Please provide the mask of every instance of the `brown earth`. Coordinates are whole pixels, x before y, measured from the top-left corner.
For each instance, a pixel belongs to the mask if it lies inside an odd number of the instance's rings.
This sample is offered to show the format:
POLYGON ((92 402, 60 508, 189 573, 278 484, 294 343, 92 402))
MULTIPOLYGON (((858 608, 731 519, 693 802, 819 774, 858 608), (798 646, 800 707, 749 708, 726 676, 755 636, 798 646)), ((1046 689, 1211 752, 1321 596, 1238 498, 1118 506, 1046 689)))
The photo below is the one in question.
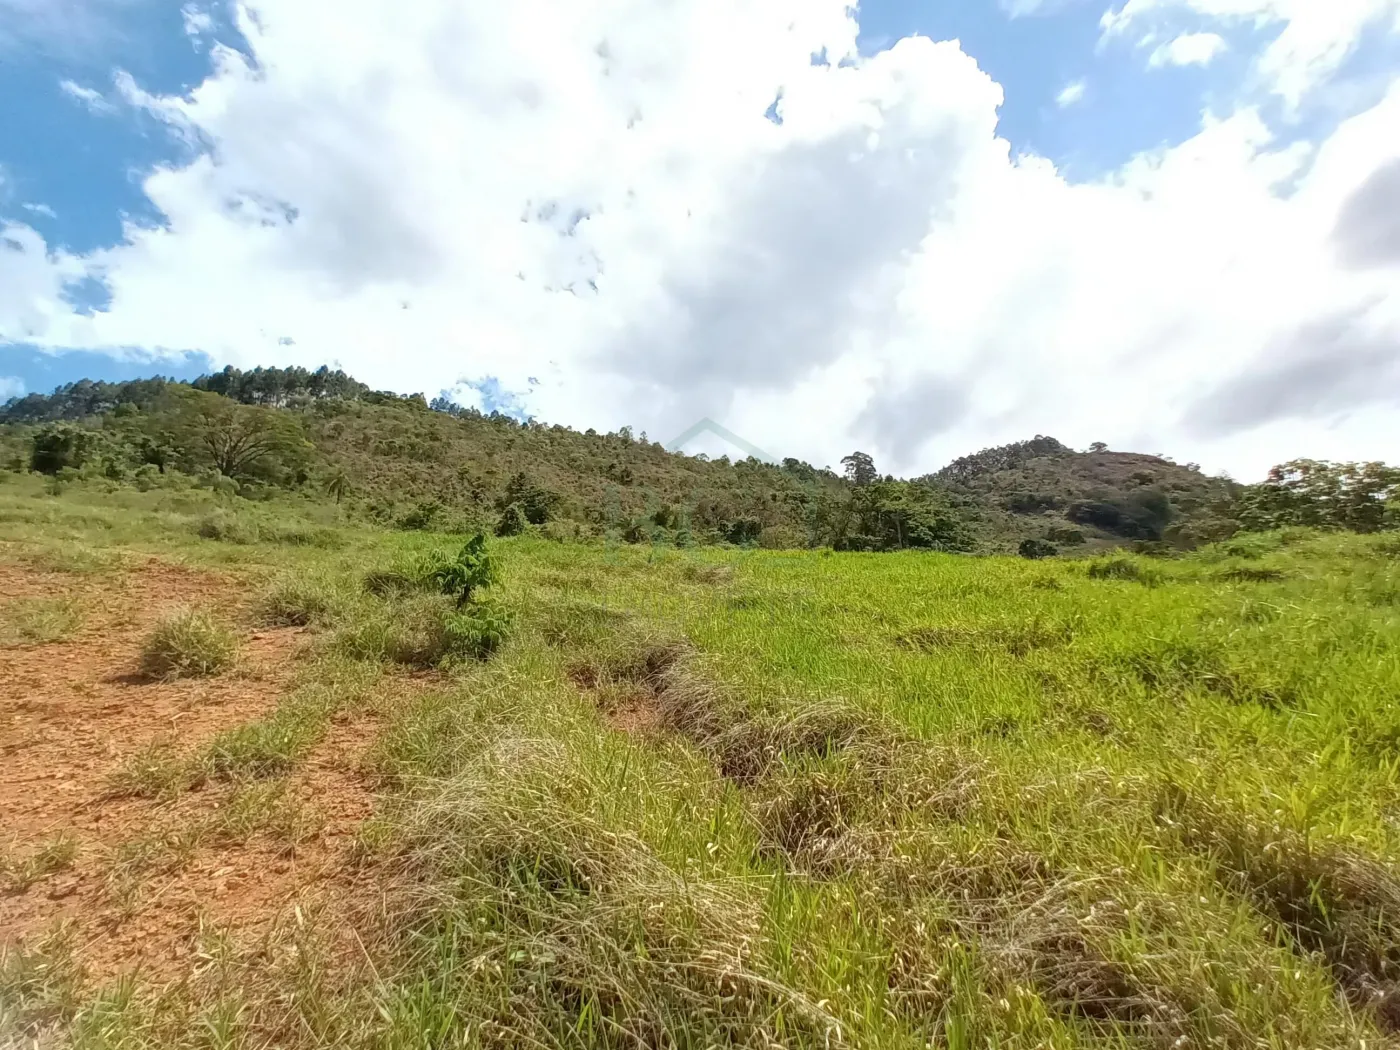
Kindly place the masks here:
POLYGON ((245 613, 246 598, 236 579, 151 560, 123 574, 86 578, 0 565, 0 595, 75 598, 86 615, 75 637, 56 643, 0 649, 0 857, 24 858, 61 835, 77 844, 73 864, 21 890, 0 880, 0 952, 66 923, 79 960, 94 985, 133 969, 159 983, 180 979, 199 966, 201 940, 211 928, 230 929, 249 942, 263 936, 302 902, 333 911, 355 874, 352 854, 356 831, 374 805, 370 785, 357 766, 375 730, 372 718, 341 716, 305 762, 285 780, 275 808, 278 834, 252 834, 235 843, 215 836, 188 838, 188 829, 210 825, 234 795, 232 787, 206 787, 165 802, 110 797, 110 777, 126 760, 160 740, 179 754, 190 754, 220 732, 271 712, 291 683, 296 656, 309 640, 305 629, 267 630, 247 633, 236 670, 218 678, 161 683, 145 682, 135 673, 142 637, 157 619, 178 606, 209 607, 232 621, 245 613), (142 872, 133 893, 114 893, 117 851, 138 842, 156 843, 150 870, 142 872))

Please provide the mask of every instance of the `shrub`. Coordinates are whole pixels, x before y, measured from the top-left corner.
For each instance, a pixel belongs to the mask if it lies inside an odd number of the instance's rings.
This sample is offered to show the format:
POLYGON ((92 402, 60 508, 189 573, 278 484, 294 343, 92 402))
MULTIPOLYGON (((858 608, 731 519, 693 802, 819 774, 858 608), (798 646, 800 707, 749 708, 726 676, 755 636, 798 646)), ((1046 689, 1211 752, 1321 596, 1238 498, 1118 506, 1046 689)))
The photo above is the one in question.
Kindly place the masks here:
POLYGON ((1162 575, 1154 570, 1143 566, 1129 558, 1120 556, 1101 559, 1090 564, 1087 571, 1090 578, 1107 580, 1111 579, 1136 581, 1147 586, 1156 586, 1162 582, 1162 575))
POLYGON ((1056 556, 1059 552, 1057 547, 1047 541, 1033 538, 1029 538, 1022 541, 1018 549, 1019 555, 1023 558, 1035 560, 1056 556))
POLYGON ((528 523, 525 513, 517 503, 511 503, 504 509, 494 529, 496 535, 502 537, 516 536, 525 533, 528 523))
POLYGON ((142 649, 140 664, 141 674, 150 679, 169 681, 180 678, 212 676, 226 670, 232 663, 238 646, 234 635, 205 612, 182 610, 165 618, 148 637, 142 649))
POLYGON ((439 565, 432 573, 432 579, 442 593, 457 597, 458 608, 463 607, 470 601, 474 590, 490 586, 496 579, 495 563, 487 547, 485 535, 478 533, 463 546, 454 560, 439 565))
POLYGON ((509 610, 495 603, 474 604, 444 619, 445 660, 466 659, 484 660, 500 648, 510 633, 514 619, 509 610))

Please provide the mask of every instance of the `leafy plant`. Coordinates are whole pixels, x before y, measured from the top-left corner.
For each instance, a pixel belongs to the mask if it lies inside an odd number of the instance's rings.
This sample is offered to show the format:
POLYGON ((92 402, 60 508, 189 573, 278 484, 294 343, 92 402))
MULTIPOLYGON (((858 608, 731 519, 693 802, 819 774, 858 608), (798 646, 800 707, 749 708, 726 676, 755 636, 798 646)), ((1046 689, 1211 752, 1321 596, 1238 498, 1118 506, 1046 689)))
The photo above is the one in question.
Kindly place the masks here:
POLYGON ((442 593, 457 597, 457 605, 459 609, 471 602, 473 591, 490 586, 496 580, 496 564, 488 548, 484 534, 476 533, 460 550, 455 560, 445 563, 435 570, 433 577, 442 593))

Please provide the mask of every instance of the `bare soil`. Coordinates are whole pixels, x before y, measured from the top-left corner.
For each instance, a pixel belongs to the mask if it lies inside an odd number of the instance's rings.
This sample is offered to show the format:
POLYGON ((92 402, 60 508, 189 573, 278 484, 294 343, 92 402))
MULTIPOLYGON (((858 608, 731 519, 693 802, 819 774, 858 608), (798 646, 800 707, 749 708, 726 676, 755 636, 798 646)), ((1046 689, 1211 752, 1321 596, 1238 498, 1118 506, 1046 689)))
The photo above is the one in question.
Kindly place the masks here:
POLYGON ((376 728, 371 717, 341 717, 286 784, 284 799, 305 814, 305 829, 289 841, 252 836, 245 843, 202 843, 176 863, 155 866, 131 900, 112 893, 113 857, 121 845, 177 833, 227 804, 232 788, 206 787, 167 801, 110 797, 110 778, 123 762, 158 741, 172 741, 177 753, 192 753, 218 733, 265 716, 291 684, 296 657, 309 641, 306 629, 248 630, 235 671, 217 678, 158 683, 144 681, 135 673, 143 636, 161 616, 180 606, 211 608, 235 622, 243 613, 247 597, 233 578, 152 560, 126 573, 95 578, 45 573, 0 563, 0 595, 76 598, 86 614, 73 638, 49 644, 0 649, 0 856, 23 858, 62 835, 78 844, 74 863, 19 892, 0 893, 0 952, 64 924, 74 933, 78 959, 93 985, 134 970, 159 984, 181 979, 198 967, 201 939, 215 927, 255 941, 304 900, 324 912, 354 878, 353 849, 357 829, 374 807, 370 781, 359 773, 359 761, 376 728))

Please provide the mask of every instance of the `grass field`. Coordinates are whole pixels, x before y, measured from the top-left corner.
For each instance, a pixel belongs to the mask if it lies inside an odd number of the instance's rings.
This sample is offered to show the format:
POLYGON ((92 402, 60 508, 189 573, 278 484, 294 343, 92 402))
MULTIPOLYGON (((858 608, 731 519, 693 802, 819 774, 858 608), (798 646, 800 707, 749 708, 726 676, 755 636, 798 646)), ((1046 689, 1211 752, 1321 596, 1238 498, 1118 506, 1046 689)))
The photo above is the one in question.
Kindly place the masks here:
POLYGON ((421 585, 431 552, 454 553, 465 537, 380 532, 344 525, 330 506, 221 504, 211 494, 73 486, 61 494, 14 476, 0 487, 0 650, 17 685, 1 696, 0 753, 8 763, 91 721, 115 744, 59 782, 78 785, 41 814, 32 776, 3 773, 0 858, 0 1045, 252 1047, 1379 1047, 1400 1043, 1400 538, 1300 532, 1247 536, 1175 560, 1028 561, 911 553, 878 555, 568 545, 529 538, 495 541, 501 580, 477 600, 500 646, 463 635, 453 601, 421 585), (70 681, 46 669, 71 666, 108 677, 70 681))

